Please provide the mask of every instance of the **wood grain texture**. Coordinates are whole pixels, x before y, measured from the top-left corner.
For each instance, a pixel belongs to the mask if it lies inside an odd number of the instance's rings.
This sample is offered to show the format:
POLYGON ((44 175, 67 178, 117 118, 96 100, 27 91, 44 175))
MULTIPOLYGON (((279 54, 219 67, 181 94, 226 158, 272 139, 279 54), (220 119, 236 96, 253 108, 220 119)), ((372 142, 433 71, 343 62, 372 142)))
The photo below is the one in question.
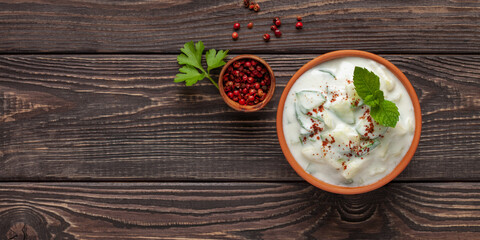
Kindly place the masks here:
POLYGON ((295 239, 473 239, 480 237, 480 183, 396 183, 367 194, 348 196, 330 194, 303 183, 50 183, 4 183, 0 188, 0 239, 20 239, 25 236, 29 239, 78 239, 295 239))
MULTIPOLYGON (((215 87, 207 80, 192 88, 172 82, 178 68, 174 55, 151 55, 121 56, 75 55, 45 56, 15 55, 0 57, 0 165, 0 180, 235 180, 247 180, 286 181, 299 179, 286 161, 279 146, 276 134, 275 119, 278 100, 287 82, 299 67, 316 55, 260 55, 272 66, 277 78, 276 95, 264 110, 251 114, 235 112, 226 105, 215 87)), ((386 57, 399 67, 413 83, 421 102, 423 117, 422 139, 414 158, 398 180, 480 180, 480 145, 480 103, 477 96, 480 91, 480 56, 409 56, 387 55, 386 57)))
POLYGON ((236 53, 244 52, 255 53, 291 52, 302 53, 323 53, 327 51, 341 49, 357 49, 383 53, 480 53, 480 2, 467 0, 412 1, 352 0, 326 1, 272 0, 258 1, 263 9, 257 13, 242 8, 242 0, 182 0, 148 1, 144 0, 128 1, 99 1, 83 0, 79 1, 55 0, 0 0, 0 52, 143 52, 170 53, 177 52, 184 42, 191 40, 203 40, 208 48, 232 49, 236 53), (262 35, 268 31, 274 16, 282 17, 282 39, 273 38, 269 44, 262 41, 262 35), (244 26, 240 31, 240 39, 234 43, 231 39, 233 22, 239 22, 244 26), (294 28, 297 15, 303 16, 305 27, 300 32, 294 28), (256 25, 250 30, 245 27, 250 20, 256 25))

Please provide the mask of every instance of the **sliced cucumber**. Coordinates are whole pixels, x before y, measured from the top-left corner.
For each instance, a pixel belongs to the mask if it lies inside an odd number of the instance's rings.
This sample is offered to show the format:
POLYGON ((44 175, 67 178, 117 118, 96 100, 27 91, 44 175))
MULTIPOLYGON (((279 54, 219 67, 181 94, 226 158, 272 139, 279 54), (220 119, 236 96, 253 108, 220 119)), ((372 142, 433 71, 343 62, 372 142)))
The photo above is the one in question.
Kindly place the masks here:
POLYGON ((342 176, 348 181, 350 179, 354 178, 357 173, 362 169, 362 165, 366 162, 365 161, 358 159, 350 161, 346 165, 346 169, 342 172, 342 176))
POLYGON ((342 97, 338 97, 336 101, 331 104, 329 108, 332 111, 341 119, 346 123, 348 124, 352 124, 355 122, 355 118, 354 113, 352 110, 350 101, 345 99, 342 97))
POLYGON ((355 129, 363 138, 374 139, 378 138, 380 135, 384 135, 388 128, 384 126, 379 124, 372 119, 370 115, 365 116, 365 114, 364 114, 358 118, 355 125, 355 129), (369 120, 367 119, 371 119, 371 123, 369 120))
POLYGON ((317 115, 321 116, 319 117, 320 121, 322 121, 325 125, 327 127, 330 129, 334 129, 335 127, 335 120, 332 115, 334 114, 329 111, 330 110, 325 110, 317 115))
POLYGON ((345 88, 349 103, 351 108, 355 108, 363 105, 363 100, 359 97, 357 91, 356 93, 355 87, 353 83, 348 83, 345 88))
POLYGON ((375 140, 362 140, 360 144, 359 150, 352 153, 356 156, 359 157, 363 156, 367 154, 375 148, 380 144, 380 141, 377 139, 373 139, 375 140))
POLYGON ((302 90, 304 91, 297 92, 296 95, 299 104, 305 114, 310 111, 320 106, 325 102, 325 98, 322 94, 322 93, 318 91, 306 90, 302 90))
MULTIPOLYGON (((303 130, 305 130, 309 133, 313 132, 314 130, 314 124, 318 127, 323 128, 324 126, 323 122, 320 119, 311 117, 312 116, 307 115, 302 112, 302 108, 297 104, 295 104, 295 111, 297 120, 303 130)), ((301 135, 302 134, 306 134, 305 131, 300 130, 301 135)))
POLYGON ((318 71, 329 74, 331 76, 336 80, 337 78, 336 77, 331 71, 319 69, 318 71))
POLYGON ((309 117, 302 112, 302 110, 299 105, 295 103, 295 111, 297 120, 301 127, 308 132, 309 132, 312 130, 311 128, 313 124, 310 117, 309 117))
POLYGON ((352 184, 354 182, 353 179, 345 179, 344 183, 348 185, 352 184))
POLYGON ((302 155, 307 159, 310 161, 317 162, 321 162, 321 160, 318 153, 315 148, 316 147, 310 146, 306 146, 302 148, 302 155))
POLYGON ((300 142, 303 146, 304 145, 308 142, 312 142, 312 143, 316 141, 317 141, 316 135, 312 136, 311 135, 310 137, 311 133, 306 133, 308 134, 301 134, 299 137, 300 142))

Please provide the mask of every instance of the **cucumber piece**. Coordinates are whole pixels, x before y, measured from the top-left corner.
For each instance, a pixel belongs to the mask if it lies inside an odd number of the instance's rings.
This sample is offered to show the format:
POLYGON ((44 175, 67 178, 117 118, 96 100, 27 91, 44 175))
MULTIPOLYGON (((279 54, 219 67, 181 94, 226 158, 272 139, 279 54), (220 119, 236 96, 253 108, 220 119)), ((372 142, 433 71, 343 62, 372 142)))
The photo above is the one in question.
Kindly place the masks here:
POLYGON ((345 179, 344 183, 348 185, 352 184, 354 182, 353 179, 345 179))
POLYGON ((346 168, 342 173, 342 175, 346 180, 354 178, 357 173, 362 169, 362 165, 366 162, 365 161, 358 159, 352 161, 351 162, 350 160, 346 166, 346 168))
POLYGON ((327 127, 330 129, 334 129, 336 124, 335 123, 335 119, 332 117, 333 113, 332 113, 328 110, 325 109, 323 112, 319 113, 320 117, 320 121, 322 121, 325 125, 327 127))
POLYGON ((347 84, 345 88, 348 99, 348 100, 350 103, 350 107, 352 108, 356 108, 362 106, 364 103, 362 99, 358 96, 358 94, 355 89, 353 82, 348 84, 347 84))
POLYGON ((361 157, 367 154, 374 149, 380 144, 380 141, 377 139, 373 139, 375 140, 362 140, 359 147, 359 151, 354 151, 353 154, 358 157, 361 157))
POLYGON ((363 137, 361 138, 375 139, 379 137, 380 135, 384 135, 388 128, 388 127, 379 124, 372 119, 372 122, 368 121, 367 117, 368 118, 372 118, 371 117, 370 115, 365 116, 365 114, 364 114, 357 118, 357 121, 355 125, 355 130, 363 137), (373 125, 373 130, 369 128, 372 128, 373 125))
POLYGON ((309 90, 302 90, 304 91, 297 92, 296 95, 299 105, 304 109, 302 109, 304 114, 322 105, 325 101, 325 99, 321 92, 317 91, 309 90))
MULTIPOLYGON (((316 125, 319 127, 323 128, 324 126, 323 122, 320 119, 311 117, 312 116, 307 115, 302 112, 302 108, 297 104, 295 102, 295 111, 297 120, 301 127, 303 129, 310 133, 314 131, 314 127, 312 126, 316 125)), ((301 134, 306 134, 305 132, 301 130, 301 134)))
POLYGON ((346 123, 348 124, 352 124, 355 122, 355 118, 354 113, 352 110, 350 101, 343 98, 343 96, 339 96, 336 100, 335 102, 331 103, 329 109, 333 112, 341 119, 346 123))
POLYGON ((315 162, 321 162, 321 158, 319 157, 318 153, 315 148, 316 147, 310 146, 304 146, 301 152, 304 157, 310 161, 315 162))
POLYGON ((336 77, 331 71, 320 69, 317 71, 322 72, 328 74, 334 78, 336 80, 338 79, 336 77))
POLYGON ((299 105, 295 103, 295 112, 297 120, 301 127, 308 132, 309 132, 312 130, 311 128, 313 124, 310 117, 309 117, 303 113, 299 105))
POLYGON ((304 145, 308 142, 313 142, 317 141, 316 136, 315 134, 312 138, 310 135, 312 134, 308 133, 306 134, 302 134, 299 136, 299 140, 302 145, 304 145))

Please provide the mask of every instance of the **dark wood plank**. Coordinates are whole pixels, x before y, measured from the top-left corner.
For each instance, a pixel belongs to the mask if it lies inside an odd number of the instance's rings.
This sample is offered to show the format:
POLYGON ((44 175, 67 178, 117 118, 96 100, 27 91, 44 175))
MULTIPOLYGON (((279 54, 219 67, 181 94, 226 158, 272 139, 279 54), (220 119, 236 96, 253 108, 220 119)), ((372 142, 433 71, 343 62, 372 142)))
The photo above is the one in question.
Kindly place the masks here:
MULTIPOLYGON (((299 180, 284 158, 278 143, 275 126, 275 116, 279 97, 288 80, 300 66, 312 59, 316 55, 261 55, 272 65, 278 80, 276 93, 272 101, 260 112, 247 114, 233 111, 221 99, 216 88, 207 79, 194 87, 186 87, 171 80, 178 70, 174 56, 141 55, 129 56, 51 55, 45 56, 15 55, 0 57, 0 158, 0 180, 125 180, 269 180, 299 180)), ((399 180, 480 180, 480 145, 480 103, 477 96, 480 91, 480 56, 409 56, 387 55, 386 57, 403 70, 414 86, 421 101, 424 122, 421 141, 416 155, 399 180)))
POLYGON ((480 183, 400 183, 392 184, 373 192, 355 196, 344 196, 325 193, 303 182, 298 183, 110 183, 4 183, 0 188, 0 235, 2 239, 51 239, 145 239, 149 238, 162 239, 377 239, 476 239, 480 233, 480 183))
POLYGON ((177 52, 186 40, 203 40, 209 48, 232 49, 235 53, 246 52, 260 52, 267 53, 278 52, 317 53, 340 49, 358 49, 383 53, 480 53, 480 2, 467 0, 453 1, 444 0, 434 1, 384 1, 380 0, 362 1, 273 0, 259 1, 263 10, 257 13, 244 9, 241 0, 155 1, 96 1, 0 0, 0 52, 146 52, 169 53, 177 52), (268 31, 274 16, 280 16, 283 21, 283 35, 281 39, 274 38, 267 44, 262 41, 262 35, 268 31), (238 21, 244 26, 240 31, 240 39, 236 42, 232 41, 231 36, 233 23, 238 21), (297 31, 294 26, 297 15, 304 16, 305 28, 301 31, 297 31), (249 21, 254 22, 255 27, 249 31, 246 27, 249 21))

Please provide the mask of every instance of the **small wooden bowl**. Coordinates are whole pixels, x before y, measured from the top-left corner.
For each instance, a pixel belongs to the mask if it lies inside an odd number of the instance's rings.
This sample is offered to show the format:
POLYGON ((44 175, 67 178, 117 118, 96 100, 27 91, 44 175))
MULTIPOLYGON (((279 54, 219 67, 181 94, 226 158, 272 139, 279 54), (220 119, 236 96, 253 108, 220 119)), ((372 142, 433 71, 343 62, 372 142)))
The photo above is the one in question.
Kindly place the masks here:
POLYGON ((238 111, 247 112, 252 112, 257 111, 263 108, 271 99, 274 93, 275 87, 275 79, 273 71, 266 61, 259 57, 254 55, 246 54, 244 55, 240 55, 232 59, 225 64, 220 73, 218 83, 220 93, 223 99, 227 105, 234 109, 238 111), (271 85, 267 94, 264 100, 255 105, 242 105, 234 101, 228 97, 224 90, 223 83, 223 77, 228 67, 236 61, 242 59, 252 59, 257 61, 264 65, 267 69, 270 76, 271 85))
POLYGON ((416 150, 420 140, 422 119, 421 118, 421 111, 419 101, 414 89, 407 77, 395 66, 387 60, 377 55, 367 52, 355 50, 341 50, 337 51, 331 52, 322 55, 312 60, 300 68, 290 80, 287 84, 280 99, 277 111, 276 124, 278 138, 283 152, 287 160, 295 171, 304 179, 313 185, 323 190, 339 194, 358 194, 372 191, 383 186, 391 181, 403 171, 409 163, 413 156, 416 150), (283 113, 286 99, 290 90, 298 78, 308 70, 324 62, 343 57, 359 57, 373 60, 383 65, 397 77, 406 89, 413 104, 413 108, 415 117, 415 128, 413 140, 408 151, 394 169, 387 175, 378 181, 369 185, 354 187, 347 187, 330 184, 316 178, 305 171, 295 159, 288 146, 285 139, 285 135, 283 129, 283 113))

